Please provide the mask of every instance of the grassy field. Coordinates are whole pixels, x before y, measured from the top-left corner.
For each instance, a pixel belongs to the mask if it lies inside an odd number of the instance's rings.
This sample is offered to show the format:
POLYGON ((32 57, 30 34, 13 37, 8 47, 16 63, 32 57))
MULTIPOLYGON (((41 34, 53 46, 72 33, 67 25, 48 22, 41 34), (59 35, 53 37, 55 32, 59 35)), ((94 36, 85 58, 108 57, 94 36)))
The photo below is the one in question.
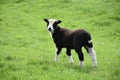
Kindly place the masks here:
POLYGON ((0 0, 0 80, 119 80, 120 78, 120 1, 118 0, 0 0), (96 51, 98 64, 97 68, 93 68, 92 65, 90 58, 87 53, 83 47, 83 51, 85 56, 85 63, 83 68, 79 67, 78 62, 79 64, 79 61, 77 55, 73 49, 72 53, 74 61, 74 64, 70 64, 68 63, 68 59, 65 53, 65 50, 63 50, 60 56, 59 62, 58 63, 54 62, 55 49, 55 45, 51 39, 49 34, 46 28, 46 23, 42 20, 45 18, 51 18, 63 20, 60 26, 65 27, 70 29, 74 29, 81 28, 85 29, 91 33, 93 38, 94 46, 96 51))

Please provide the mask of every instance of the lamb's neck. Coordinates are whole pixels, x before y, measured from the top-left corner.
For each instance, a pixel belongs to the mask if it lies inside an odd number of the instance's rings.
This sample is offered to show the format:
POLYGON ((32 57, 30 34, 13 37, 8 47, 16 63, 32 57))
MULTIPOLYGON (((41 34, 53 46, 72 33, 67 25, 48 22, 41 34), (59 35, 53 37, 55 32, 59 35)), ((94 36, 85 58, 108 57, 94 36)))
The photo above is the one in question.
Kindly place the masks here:
POLYGON ((53 39, 54 37, 58 37, 61 33, 61 31, 60 33, 61 29, 62 28, 58 27, 57 28, 55 31, 52 35, 53 39))

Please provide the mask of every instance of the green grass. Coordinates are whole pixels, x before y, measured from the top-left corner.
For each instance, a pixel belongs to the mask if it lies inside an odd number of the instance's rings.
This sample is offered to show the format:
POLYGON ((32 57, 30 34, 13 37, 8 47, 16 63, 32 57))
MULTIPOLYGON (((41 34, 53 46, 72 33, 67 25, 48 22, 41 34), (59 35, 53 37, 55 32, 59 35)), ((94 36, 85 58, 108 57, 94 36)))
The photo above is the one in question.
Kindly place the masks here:
POLYGON ((119 80, 120 78, 120 23, 120 1, 118 0, 53 0, 16 0, 0 0, 0 79, 3 80, 119 80), (83 68, 79 67, 78 63, 79 63, 77 55, 74 50, 73 52, 72 50, 73 60, 74 58, 74 64, 69 64, 68 61, 67 57, 65 53, 65 48, 62 52, 60 56, 60 59, 58 63, 54 62, 55 49, 55 45, 51 39, 49 34, 46 28, 46 23, 42 20, 45 18, 51 18, 63 20, 60 26, 67 28, 72 29, 82 28, 85 29, 91 33, 93 38, 94 45, 97 55, 98 64, 97 68, 92 68, 92 64, 90 59, 88 55, 84 49, 83 49, 85 57, 85 63, 83 68))

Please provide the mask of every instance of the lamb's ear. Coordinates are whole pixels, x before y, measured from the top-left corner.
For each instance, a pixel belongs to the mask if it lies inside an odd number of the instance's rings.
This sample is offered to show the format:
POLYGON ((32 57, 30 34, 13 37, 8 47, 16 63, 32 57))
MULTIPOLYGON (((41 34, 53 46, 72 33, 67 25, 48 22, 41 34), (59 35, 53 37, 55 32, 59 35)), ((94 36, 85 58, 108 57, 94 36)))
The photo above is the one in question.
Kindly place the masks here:
POLYGON ((57 22, 57 24, 59 24, 63 21, 59 20, 55 22, 57 22))
POLYGON ((48 19, 45 18, 44 21, 48 23, 48 19))

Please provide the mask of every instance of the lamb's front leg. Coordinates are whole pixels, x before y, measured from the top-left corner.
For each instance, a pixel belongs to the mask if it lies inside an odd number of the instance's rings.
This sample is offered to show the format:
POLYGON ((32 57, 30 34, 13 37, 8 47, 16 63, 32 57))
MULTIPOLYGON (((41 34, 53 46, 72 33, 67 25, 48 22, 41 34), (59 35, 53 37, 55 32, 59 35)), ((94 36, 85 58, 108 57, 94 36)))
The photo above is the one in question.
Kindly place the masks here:
POLYGON ((71 54, 71 49, 68 49, 67 47, 66 51, 67 57, 68 55, 69 63, 73 63, 73 60, 71 54))
POLYGON ((59 55, 62 49, 60 48, 56 48, 55 57, 55 61, 57 62, 59 58, 59 55))

